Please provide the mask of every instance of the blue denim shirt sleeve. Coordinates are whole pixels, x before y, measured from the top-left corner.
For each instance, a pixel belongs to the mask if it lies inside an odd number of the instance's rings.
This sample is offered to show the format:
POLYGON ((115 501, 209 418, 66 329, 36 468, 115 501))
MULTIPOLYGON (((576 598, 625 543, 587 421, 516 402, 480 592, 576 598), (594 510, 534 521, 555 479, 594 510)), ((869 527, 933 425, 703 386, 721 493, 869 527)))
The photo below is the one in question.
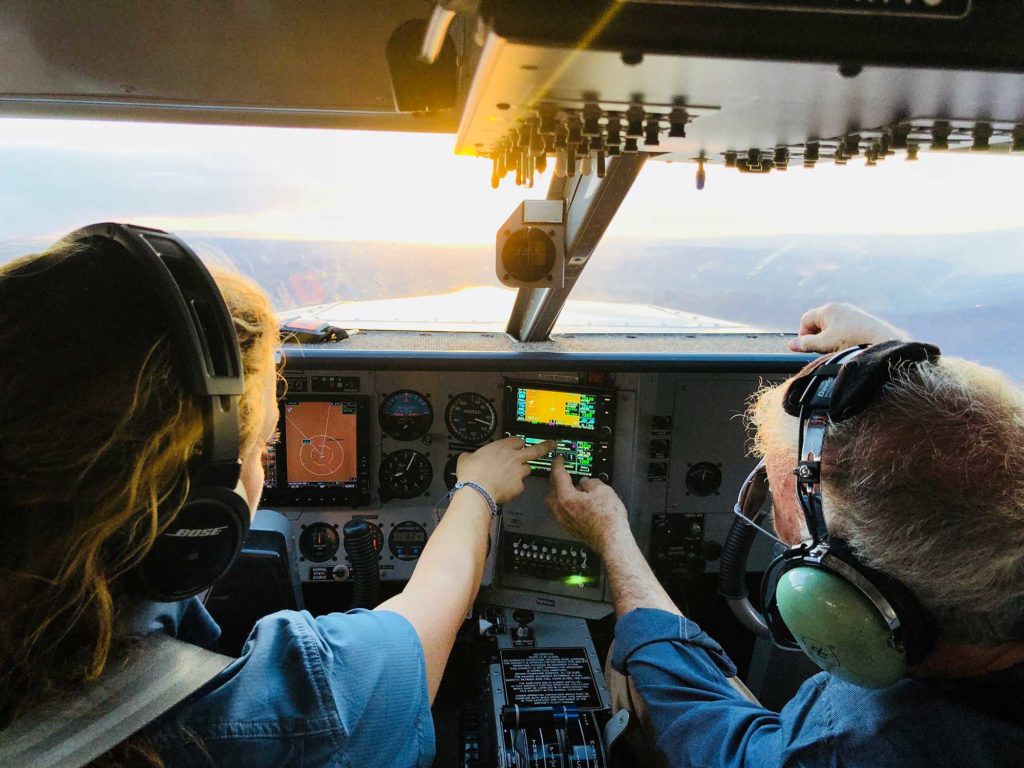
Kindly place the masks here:
POLYGON ((714 766, 718 768, 780 765, 786 736, 778 714, 746 700, 725 679, 736 674, 735 667, 718 643, 685 617, 654 609, 637 609, 621 618, 616 627, 613 666, 622 673, 630 675, 649 712, 658 748, 671 766, 714 766))
POLYGON ((392 612, 356 610, 345 614, 329 614, 315 619, 328 680, 346 738, 345 753, 352 766, 368 766, 378 763, 382 754, 390 755, 391 765, 428 766, 434 759, 435 739, 422 645, 413 627, 404 617, 392 612))
POLYGON ((434 757, 435 743, 422 649, 418 636, 407 620, 392 612, 361 610, 313 617, 307 612, 281 611, 258 621, 241 654, 199 697, 186 704, 160 727, 155 739, 168 765, 210 765, 238 765, 280 768, 284 766, 429 766, 434 757))
MULTIPOLYGON (((889 688, 874 690, 859 688, 823 672, 808 679, 779 714, 743 698, 725 679, 735 674, 734 666, 717 642, 686 618, 660 610, 638 609, 621 618, 616 627, 614 668, 630 676, 649 711, 656 744, 669 766, 713 768, 863 768, 896 765, 906 768, 935 768, 939 766, 990 768, 1021 765, 1020 755, 1024 753, 1024 728, 992 716, 929 682, 907 677, 889 688)), ((1018 712, 1024 697, 1021 687, 1011 684, 1012 698, 1004 707, 1018 712)), ((1012 673, 1024 680, 1024 666, 1012 673)))

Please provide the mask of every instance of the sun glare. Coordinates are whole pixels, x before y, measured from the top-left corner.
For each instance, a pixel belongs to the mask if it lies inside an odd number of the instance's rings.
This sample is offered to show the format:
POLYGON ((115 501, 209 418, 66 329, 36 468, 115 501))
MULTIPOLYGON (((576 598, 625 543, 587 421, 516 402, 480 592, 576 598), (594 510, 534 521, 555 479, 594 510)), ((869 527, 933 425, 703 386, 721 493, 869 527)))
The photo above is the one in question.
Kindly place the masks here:
MULTIPOLYGON (((522 199, 544 197, 550 177, 541 177, 533 190, 518 188, 507 178, 499 190, 491 190, 489 161, 453 155, 454 137, 450 135, 4 118, 0 123, 0 160, 13 176, 21 173, 33 183, 0 187, 0 235, 17 238, 53 238, 86 220, 130 220, 187 233, 270 239, 357 241, 466 245, 491 243, 498 227, 522 199)), ((706 190, 694 189, 694 164, 649 161, 614 221, 608 235, 644 239, 789 234, 906 234, 964 232, 1020 227, 1022 223, 1016 186, 1024 162, 1018 157, 925 152, 915 164, 897 155, 870 169, 855 161, 845 168, 825 163, 810 171, 801 168, 755 177, 710 165, 706 190)))
POLYGON ((454 136, 446 135, 51 120, 0 120, 0 157, 17 154, 40 163, 47 154, 65 166, 106 168, 118 183, 89 185, 96 178, 85 177, 71 190, 63 179, 39 174, 19 207, 35 204, 32 219, 53 223, 30 232, 10 231, 16 220, 5 222, 6 235, 25 237, 55 237, 80 221, 109 219, 141 222, 177 231, 245 237, 305 240, 375 240, 443 244, 475 244, 491 242, 498 227, 524 197, 544 197, 549 178, 540 177, 534 190, 522 190, 509 183, 497 191, 490 188, 491 166, 488 161, 454 156, 454 136), (152 194, 158 184, 164 196, 152 194))

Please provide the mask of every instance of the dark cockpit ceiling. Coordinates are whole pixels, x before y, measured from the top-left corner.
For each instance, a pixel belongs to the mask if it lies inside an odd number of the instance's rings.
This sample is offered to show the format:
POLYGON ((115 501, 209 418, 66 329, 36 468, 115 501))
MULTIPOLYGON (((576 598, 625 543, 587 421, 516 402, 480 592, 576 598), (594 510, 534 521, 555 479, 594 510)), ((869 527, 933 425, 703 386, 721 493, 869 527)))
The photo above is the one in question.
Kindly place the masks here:
MULTIPOLYGON (((20 0, 0 5, 0 111, 7 115, 75 116, 114 119, 391 130, 454 131, 458 121, 454 110, 427 115, 401 114, 394 106, 385 53, 387 39, 401 23, 428 15, 431 8, 420 0, 377 2, 311 0, 307 2, 137 3, 130 0, 82 4, 20 0)), ((461 20, 450 32, 464 45, 461 20)))
POLYGON ((502 142, 546 108, 583 114, 588 104, 605 116, 637 106, 646 111, 641 148, 671 159, 704 159, 758 172, 782 167, 782 161, 830 157, 919 146, 963 146, 1024 149, 1024 49, 1019 44, 1024 5, 996 0, 914 0, 898 3, 843 1, 638 0, 549 2, 542 0, 451 0, 436 4, 415 0, 384 2, 232 2, 196 5, 110 2, 99 5, 14 0, 0 8, 0 113, 458 133, 459 152, 494 155, 502 142), (389 68, 387 49, 395 31, 411 20, 422 21, 407 43, 425 32, 427 19, 446 10, 453 20, 433 73, 445 83, 432 103, 409 103, 402 88, 425 89, 419 74, 389 68), (660 122, 660 143, 646 141, 650 117, 660 122), (856 147, 840 143, 850 135, 860 138, 856 147))

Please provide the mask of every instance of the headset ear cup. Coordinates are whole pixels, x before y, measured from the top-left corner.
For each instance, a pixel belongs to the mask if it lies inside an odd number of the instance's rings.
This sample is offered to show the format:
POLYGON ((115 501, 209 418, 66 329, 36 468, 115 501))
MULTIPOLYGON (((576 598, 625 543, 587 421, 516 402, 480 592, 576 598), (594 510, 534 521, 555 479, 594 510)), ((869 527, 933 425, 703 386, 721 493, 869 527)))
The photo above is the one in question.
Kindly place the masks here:
POLYGON ((858 589, 839 576, 819 567, 801 565, 788 570, 780 576, 775 594, 779 613, 798 644, 808 657, 823 670, 854 684, 868 688, 883 688, 893 684, 904 676, 906 669, 906 654, 894 644, 891 632, 878 610, 858 589))
POLYGON ((250 509, 241 483, 233 490, 220 486, 196 487, 170 526, 160 535, 137 569, 146 594, 153 600, 168 602, 184 599, 209 588, 229 569, 242 546, 249 530, 250 509))
POLYGON ((780 575, 784 573, 789 564, 789 558, 794 550, 789 550, 775 558, 763 574, 760 592, 763 617, 768 628, 771 639, 775 646, 781 649, 789 651, 797 651, 801 650, 779 614, 776 595, 776 589, 780 575))

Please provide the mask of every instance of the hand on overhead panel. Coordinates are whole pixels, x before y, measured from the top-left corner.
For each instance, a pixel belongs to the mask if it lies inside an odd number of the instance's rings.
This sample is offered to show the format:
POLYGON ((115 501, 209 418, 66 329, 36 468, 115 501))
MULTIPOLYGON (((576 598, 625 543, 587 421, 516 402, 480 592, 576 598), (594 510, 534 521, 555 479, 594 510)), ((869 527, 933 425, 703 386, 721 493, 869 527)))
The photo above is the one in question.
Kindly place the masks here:
POLYGON ((581 539, 590 547, 599 553, 603 553, 612 539, 619 535, 631 536, 626 508, 614 490, 600 480, 591 478, 582 478, 578 489, 573 485, 571 477, 564 468, 564 462, 561 456, 556 456, 551 469, 551 489, 547 498, 548 504, 559 523, 571 534, 581 539))
POLYGON ((810 310, 802 316, 797 338, 789 340, 789 349, 795 352, 810 352, 827 353, 862 344, 872 344, 890 340, 908 340, 907 333, 851 304, 833 302, 810 310))

